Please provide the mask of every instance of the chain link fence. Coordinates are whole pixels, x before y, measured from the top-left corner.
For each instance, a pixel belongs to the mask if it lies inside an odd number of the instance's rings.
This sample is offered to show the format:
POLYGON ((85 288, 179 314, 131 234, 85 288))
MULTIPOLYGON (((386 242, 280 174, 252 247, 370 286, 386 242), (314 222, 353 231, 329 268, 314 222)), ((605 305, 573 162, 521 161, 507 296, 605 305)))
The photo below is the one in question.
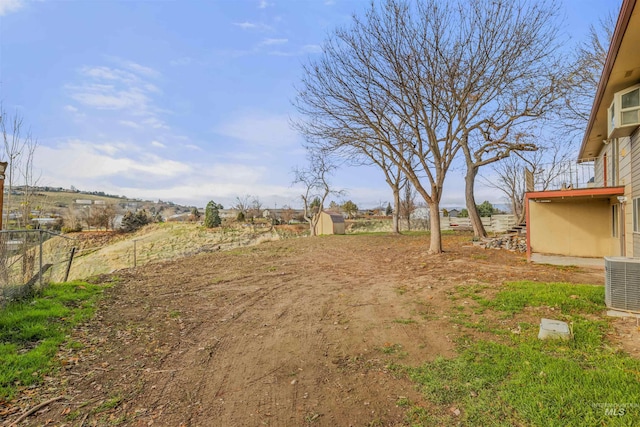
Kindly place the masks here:
POLYGON ((48 283, 52 281, 63 281, 68 273, 74 250, 54 250, 49 249, 57 246, 66 248, 70 245, 51 245, 57 239, 64 239, 72 241, 74 239, 45 230, 1 230, 0 235, 0 309, 10 301, 20 299, 40 290, 48 283))

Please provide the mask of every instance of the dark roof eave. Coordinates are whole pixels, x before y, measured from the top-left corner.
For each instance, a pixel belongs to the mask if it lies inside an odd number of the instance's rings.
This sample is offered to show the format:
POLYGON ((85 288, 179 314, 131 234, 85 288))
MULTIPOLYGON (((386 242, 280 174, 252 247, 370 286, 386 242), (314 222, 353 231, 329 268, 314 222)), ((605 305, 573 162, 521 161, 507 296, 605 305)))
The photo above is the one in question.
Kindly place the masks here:
POLYGON ((578 161, 584 158, 584 153, 602 100, 625 33, 627 29, 633 10, 635 6, 636 0, 623 0, 619 17, 613 35, 601 77, 597 88, 587 126, 580 149, 578 156, 578 161))

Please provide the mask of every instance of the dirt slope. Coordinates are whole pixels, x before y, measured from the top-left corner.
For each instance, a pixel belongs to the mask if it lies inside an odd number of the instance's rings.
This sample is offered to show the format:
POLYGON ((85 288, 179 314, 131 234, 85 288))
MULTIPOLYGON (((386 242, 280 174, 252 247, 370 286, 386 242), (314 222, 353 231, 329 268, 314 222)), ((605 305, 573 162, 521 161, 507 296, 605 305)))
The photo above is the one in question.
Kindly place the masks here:
POLYGON ((73 338, 86 344, 84 350, 60 352, 66 368, 33 395, 18 401, 25 408, 59 395, 67 396, 27 419, 24 425, 229 426, 405 426, 405 410, 395 404, 403 396, 428 407, 408 380, 394 376, 389 363, 418 364, 452 354, 458 332, 446 318, 452 303, 448 294, 456 285, 479 282, 498 285, 506 280, 534 280, 602 283, 602 272, 529 265, 518 255, 500 251, 486 251, 465 246, 470 236, 447 236, 443 256, 426 255, 427 237, 359 236, 335 236, 275 241, 227 252, 205 254, 118 272, 118 284, 109 290, 96 319, 78 330, 73 338))

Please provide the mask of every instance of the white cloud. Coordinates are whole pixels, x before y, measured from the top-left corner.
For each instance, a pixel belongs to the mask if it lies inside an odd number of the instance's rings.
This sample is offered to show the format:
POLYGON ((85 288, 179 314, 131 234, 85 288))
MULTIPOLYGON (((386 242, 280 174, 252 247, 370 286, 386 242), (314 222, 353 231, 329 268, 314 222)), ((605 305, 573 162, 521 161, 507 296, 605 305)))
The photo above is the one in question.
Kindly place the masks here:
POLYGON ((268 38, 261 41, 259 45, 264 46, 277 45, 286 44, 289 40, 285 38, 268 38))
POLYGON ((243 29, 251 29, 256 28, 259 26, 256 24, 252 23, 245 21, 246 22, 234 23, 232 24, 243 29))
MULTIPOLYGON (((195 161, 188 164, 161 156, 149 154, 142 147, 132 153, 129 145, 121 142, 113 143, 98 143, 86 140, 72 139, 61 142, 55 146, 41 146, 36 153, 36 168, 41 169, 47 180, 42 184, 67 187, 73 185, 81 189, 95 190, 152 200, 159 198, 183 203, 203 205, 212 198, 225 204, 231 203, 238 194, 257 194, 266 201, 271 194, 279 205, 290 203, 298 197, 298 190, 290 188, 286 182, 282 185, 269 183, 270 167, 265 165, 251 165, 241 162, 208 162, 204 160, 195 161)), ((150 143, 156 147, 159 143, 155 140, 150 143)))
POLYGON ((167 130, 170 129, 164 122, 160 120, 156 117, 150 117, 144 120, 143 119, 142 124, 148 127, 155 129, 163 129, 167 130))
POLYGON ((65 85, 70 97, 82 106, 91 109, 116 111, 123 115, 118 122, 122 125, 134 129, 170 129, 158 116, 162 111, 156 106, 155 98, 162 92, 150 79, 159 77, 160 73, 148 67, 118 58, 108 57, 120 66, 108 66, 102 65, 81 67, 78 71, 79 81, 65 85))
POLYGON ((170 65, 175 66, 185 66, 191 64, 194 60, 190 57, 182 57, 170 61, 170 65))
POLYGON ((113 156, 127 148, 126 144, 120 143, 108 143, 104 144, 95 144, 91 147, 96 151, 103 153, 110 156, 113 156))
POLYGON ((77 113, 79 110, 75 107, 71 105, 67 105, 64 107, 65 111, 67 111, 73 113, 77 113))
POLYGON ((256 145, 274 147, 281 147, 294 145, 300 142, 300 138, 298 134, 290 128, 288 116, 258 113, 249 113, 229 120, 218 126, 215 130, 219 134, 237 139, 252 145, 256 145))
POLYGON ((262 23, 254 23, 246 21, 242 22, 236 22, 232 24, 236 26, 237 26, 244 30, 253 30, 270 31, 274 29, 270 26, 262 23))
POLYGON ((124 147, 118 144, 100 144, 76 139, 67 141, 56 147, 43 146, 38 149, 36 161, 37 167, 43 170, 43 175, 60 185, 65 185, 64 182, 76 182, 76 186, 92 186, 100 189, 102 183, 109 184, 104 180, 113 179, 128 178, 130 182, 137 182, 142 185, 162 179, 172 178, 189 172, 190 167, 184 163, 167 159, 154 155, 142 153, 138 158, 131 157, 134 153, 122 151, 124 147))
POLYGON ((312 54, 321 53, 322 49, 320 45, 305 45, 300 48, 296 50, 284 51, 286 50, 273 50, 268 52, 269 55, 278 56, 282 56, 286 57, 302 55, 308 54, 312 54))
POLYGON ((9 13, 17 11, 23 7, 27 3, 22 0, 0 0, 0 16, 4 16, 9 13))
POLYGON ((263 9, 264 9, 272 5, 273 4, 271 4, 265 0, 260 0, 259 3, 258 8, 263 9))
POLYGON ((138 75, 141 75, 148 78, 157 78, 161 76, 161 73, 154 69, 140 64, 133 61, 128 60, 115 56, 110 56, 108 55, 104 57, 110 62, 116 64, 121 67, 128 70, 133 72, 138 75))
POLYGON ((302 48, 302 52, 305 53, 321 53, 322 51, 322 49, 320 45, 316 45, 315 44, 311 45, 304 45, 302 48))
POLYGON ((146 111, 149 99, 140 89, 134 88, 129 88, 121 90, 117 90, 114 86, 110 86, 93 84, 87 84, 80 86, 68 86, 74 93, 70 96, 78 102, 86 106, 99 109, 114 110, 120 110, 125 109, 140 112, 146 111))
POLYGON ((166 145, 158 141, 155 140, 151 142, 151 145, 155 147, 162 148, 166 148, 166 145))
POLYGON ((136 122, 129 120, 120 120, 119 122, 121 125, 135 129, 142 129, 142 126, 137 122, 136 122))

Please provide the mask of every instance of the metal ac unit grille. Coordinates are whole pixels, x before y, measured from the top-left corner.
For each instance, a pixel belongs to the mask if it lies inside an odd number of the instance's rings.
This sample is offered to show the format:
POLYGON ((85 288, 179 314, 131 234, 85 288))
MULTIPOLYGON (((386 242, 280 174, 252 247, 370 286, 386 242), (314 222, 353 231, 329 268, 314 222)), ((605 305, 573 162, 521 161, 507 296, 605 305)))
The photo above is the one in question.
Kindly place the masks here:
POLYGON ((605 288, 605 300, 607 307, 614 309, 640 312, 640 259, 617 257, 605 257, 605 264, 606 275, 605 288))

